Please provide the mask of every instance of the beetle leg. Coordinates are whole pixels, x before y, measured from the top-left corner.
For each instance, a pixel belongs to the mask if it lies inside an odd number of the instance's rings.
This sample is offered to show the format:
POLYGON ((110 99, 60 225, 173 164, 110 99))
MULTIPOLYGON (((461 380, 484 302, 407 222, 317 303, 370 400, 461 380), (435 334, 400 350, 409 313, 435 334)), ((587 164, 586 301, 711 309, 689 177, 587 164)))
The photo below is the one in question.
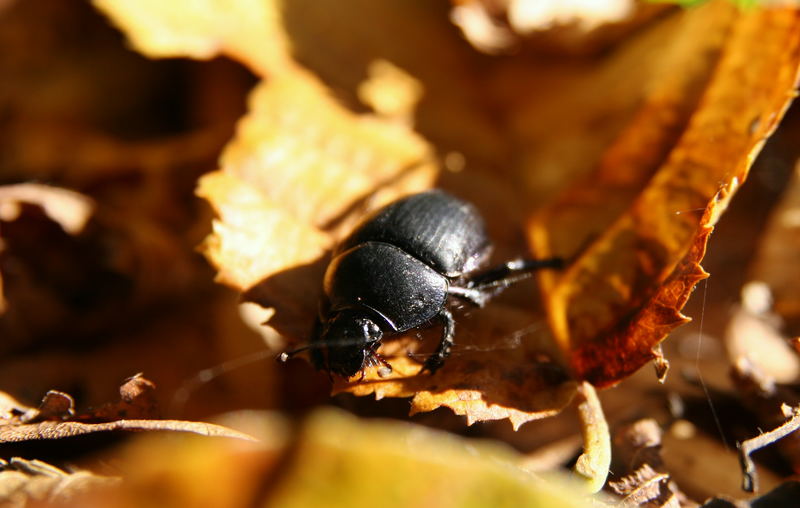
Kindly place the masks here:
POLYGON ((445 359, 450 355, 451 349, 454 343, 455 323, 452 315, 448 310, 443 308, 437 316, 443 321, 443 332, 442 337, 436 351, 427 358, 422 369, 427 370, 433 373, 443 365, 445 359))
POLYGON ((448 294, 469 302, 479 307, 483 307, 486 302, 488 301, 487 294, 478 289, 468 287, 454 286, 451 285, 448 289, 448 294))
POLYGON ((482 300, 484 304, 489 299, 515 283, 530 277, 536 271, 546 268, 560 268, 564 265, 562 258, 549 258, 544 260, 524 259, 516 259, 475 275, 467 279, 466 288, 482 293, 482 300))
POLYGON ((478 274, 466 280, 466 286, 449 286, 448 294, 469 302, 479 307, 483 307, 489 300, 513 284, 531 276, 533 272, 543 268, 561 268, 562 262, 560 258, 551 258, 543 260, 520 259, 511 261, 478 274))

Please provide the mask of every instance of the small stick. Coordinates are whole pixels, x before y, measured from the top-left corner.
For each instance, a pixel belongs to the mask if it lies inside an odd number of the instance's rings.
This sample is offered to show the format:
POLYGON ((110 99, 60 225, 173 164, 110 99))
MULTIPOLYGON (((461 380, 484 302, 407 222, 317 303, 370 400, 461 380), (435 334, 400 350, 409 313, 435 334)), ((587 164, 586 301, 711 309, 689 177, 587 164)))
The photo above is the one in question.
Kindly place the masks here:
POLYGON ((783 414, 790 419, 780 426, 773 430, 760 435, 737 444, 739 451, 739 457, 743 475, 743 480, 742 487, 745 492, 756 492, 758 489, 758 481, 756 468, 749 454, 776 442, 800 428, 800 407, 793 408, 785 404, 782 407, 783 414))

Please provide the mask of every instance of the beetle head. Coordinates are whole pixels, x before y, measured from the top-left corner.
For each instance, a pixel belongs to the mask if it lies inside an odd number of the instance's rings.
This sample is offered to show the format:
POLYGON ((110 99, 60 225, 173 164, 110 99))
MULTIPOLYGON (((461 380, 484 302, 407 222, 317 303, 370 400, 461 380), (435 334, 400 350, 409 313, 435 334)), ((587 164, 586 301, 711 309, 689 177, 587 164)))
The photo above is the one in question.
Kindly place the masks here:
POLYGON ((324 343, 327 350, 327 367, 329 371, 344 377, 351 377, 368 366, 376 364, 377 350, 383 335, 381 329, 369 318, 363 314, 351 311, 342 311, 333 315, 324 323, 319 340, 324 343))

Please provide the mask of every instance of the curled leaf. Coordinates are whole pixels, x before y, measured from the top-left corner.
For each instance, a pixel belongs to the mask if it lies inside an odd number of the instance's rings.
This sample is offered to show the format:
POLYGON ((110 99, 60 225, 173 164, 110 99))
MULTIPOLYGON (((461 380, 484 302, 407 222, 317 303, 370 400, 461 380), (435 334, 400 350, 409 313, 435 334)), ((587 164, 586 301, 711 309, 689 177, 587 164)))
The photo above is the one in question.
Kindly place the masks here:
MULTIPOLYGON (((616 204, 608 208, 603 195, 619 175, 601 167, 596 174, 598 185, 578 188, 541 214, 531 226, 531 238, 540 253, 573 259, 566 272, 541 279, 551 325, 577 376, 599 386, 614 384, 657 355, 652 351, 671 329, 689 320, 680 312, 696 283, 707 275, 699 266, 710 231, 746 175, 755 155, 776 126, 792 98, 800 61, 800 15, 796 9, 764 9, 740 15, 733 25, 719 63, 684 132, 671 147, 658 168, 626 209, 615 217, 616 204), (756 47, 752 42, 757 33, 770 34, 756 47), (566 221, 584 224, 575 228, 566 227, 566 221)), ((628 168, 640 172, 623 195, 644 180, 653 161, 635 160, 628 168)))

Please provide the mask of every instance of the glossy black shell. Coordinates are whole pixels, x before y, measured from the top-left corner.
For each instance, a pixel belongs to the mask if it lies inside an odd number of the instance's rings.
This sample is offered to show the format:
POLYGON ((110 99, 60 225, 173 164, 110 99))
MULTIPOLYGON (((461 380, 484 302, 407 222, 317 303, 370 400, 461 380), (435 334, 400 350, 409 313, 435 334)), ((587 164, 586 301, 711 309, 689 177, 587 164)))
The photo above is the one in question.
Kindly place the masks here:
POLYGON ((436 316, 446 302, 448 283, 446 278, 424 263, 392 245, 381 242, 366 242, 344 252, 333 260, 326 274, 324 286, 332 311, 359 308, 368 312, 375 321, 382 324, 381 328, 399 332, 414 328, 436 316))
POLYGON ((482 218, 474 207, 441 191, 429 191, 399 200, 369 216, 337 247, 325 275, 324 288, 329 304, 329 314, 346 309, 361 310, 374 319, 382 329, 400 332, 417 327, 437 316, 446 304, 449 281, 477 268, 489 257, 490 246, 482 218))
POLYGON ((338 247, 334 252, 335 257, 356 246, 368 242, 381 242, 395 246, 429 266, 446 277, 453 278, 476 269, 488 259, 491 248, 483 220, 474 206, 439 190, 433 190, 410 196, 390 204, 367 217, 338 247))

